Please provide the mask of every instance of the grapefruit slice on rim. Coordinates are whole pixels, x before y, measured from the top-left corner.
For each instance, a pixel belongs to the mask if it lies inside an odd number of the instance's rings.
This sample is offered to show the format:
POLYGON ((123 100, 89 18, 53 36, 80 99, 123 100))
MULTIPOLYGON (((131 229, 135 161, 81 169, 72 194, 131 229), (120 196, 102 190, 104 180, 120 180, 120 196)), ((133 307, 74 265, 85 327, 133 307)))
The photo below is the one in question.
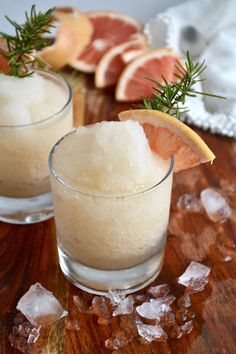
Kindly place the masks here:
POLYGON ((122 59, 122 54, 127 51, 134 50, 138 50, 145 48, 147 44, 147 40, 145 36, 140 34, 135 34, 131 40, 120 44, 110 49, 103 55, 96 68, 95 77, 95 83, 96 87, 100 88, 110 86, 116 83, 121 73, 126 65, 122 59))
POLYGON ((142 126, 149 141, 151 149, 165 159, 169 159, 173 155, 175 160, 174 171, 176 172, 196 166, 200 164, 214 160, 215 156, 208 146, 205 143, 194 131, 185 124, 177 119, 169 115, 156 110, 151 110, 140 109, 136 110, 130 110, 121 112, 118 116, 120 120, 126 120, 131 119, 139 122, 142 126))
POLYGON ((163 82, 163 75, 168 82, 172 82, 177 80, 174 74, 176 71, 175 65, 177 65, 180 60, 180 56, 172 51, 171 49, 164 49, 160 49, 150 50, 139 56, 128 64, 122 73, 119 79, 116 89, 116 99, 119 101, 139 101, 141 96, 152 97, 153 93, 153 84, 150 80, 145 80, 146 77, 151 78, 159 82, 163 82))
POLYGON ((88 16, 92 23, 94 29, 92 38, 90 42, 82 52, 77 59, 70 63, 71 66, 81 71, 91 73, 95 72, 96 66, 99 61, 107 50, 117 45, 130 39, 133 34, 142 31, 142 25, 134 18, 124 14, 106 11, 88 12, 88 16))

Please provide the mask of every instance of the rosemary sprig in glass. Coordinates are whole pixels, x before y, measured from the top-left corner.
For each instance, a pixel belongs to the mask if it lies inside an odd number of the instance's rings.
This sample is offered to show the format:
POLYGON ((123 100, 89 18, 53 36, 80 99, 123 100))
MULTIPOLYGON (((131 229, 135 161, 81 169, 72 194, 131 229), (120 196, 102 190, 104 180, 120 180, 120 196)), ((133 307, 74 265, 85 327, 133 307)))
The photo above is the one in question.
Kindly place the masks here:
POLYGON ((33 72, 29 71, 29 67, 33 67, 35 63, 39 60, 34 54, 35 52, 44 48, 48 43, 42 36, 46 33, 50 33, 50 27, 52 27, 51 20, 52 22, 52 13, 54 9, 50 9, 45 12, 36 12, 35 5, 33 5, 29 15, 26 11, 25 15, 26 19, 24 24, 20 25, 6 16, 6 19, 14 26, 15 32, 15 36, 2 32, 0 32, 1 37, 6 40, 8 51, 7 53, 0 52, 0 55, 4 55, 8 60, 10 68, 10 75, 20 77, 30 76, 33 72))
POLYGON ((162 84, 159 82, 150 78, 146 78, 154 83, 155 85, 153 88, 154 92, 153 97, 149 99, 150 98, 141 97, 143 101, 143 104, 138 105, 135 107, 147 109, 158 110, 169 114, 174 116, 179 119, 180 115, 189 111, 185 106, 184 108, 185 101, 187 96, 194 97, 199 94, 202 95, 225 99, 225 97, 220 96, 208 93, 202 92, 197 91, 194 87, 195 84, 205 80, 199 78, 202 73, 206 68, 205 61, 201 63, 193 63, 189 53, 188 51, 186 55, 185 67, 179 62, 175 65, 176 71, 174 74, 177 80, 178 81, 172 82, 168 82, 163 75, 163 82, 162 84))

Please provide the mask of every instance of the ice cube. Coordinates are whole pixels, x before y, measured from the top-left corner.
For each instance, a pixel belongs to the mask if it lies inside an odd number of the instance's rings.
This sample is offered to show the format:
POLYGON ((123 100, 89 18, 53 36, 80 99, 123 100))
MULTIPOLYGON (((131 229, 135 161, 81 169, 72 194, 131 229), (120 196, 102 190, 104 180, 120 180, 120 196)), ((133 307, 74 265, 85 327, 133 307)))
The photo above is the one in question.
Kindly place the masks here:
POLYGON ((170 292, 170 289, 168 284, 161 284, 159 285, 154 287, 150 287, 147 291, 147 295, 148 293, 151 297, 158 298, 165 296, 170 292))
POLYGON ((178 279, 178 283, 183 285, 194 291, 199 291, 203 290, 205 286, 208 282, 208 277, 210 273, 210 268, 200 263, 193 261, 192 261, 185 271, 178 279))
POLYGON ((121 290, 109 290, 107 294, 106 295, 107 298, 109 298, 113 306, 118 306, 121 301, 125 299, 125 292, 121 290))
POLYGON ((98 318, 98 323, 104 325, 108 324, 111 320, 111 311, 109 305, 109 301, 106 297, 102 296, 95 296, 92 301, 92 304, 89 310, 90 314, 93 314, 97 316, 98 318))
POLYGON ((204 289, 208 282, 208 277, 204 277, 203 275, 203 277, 195 279, 191 279, 189 282, 188 289, 189 292, 198 292, 204 290, 204 289))
POLYGON ((189 194, 185 194, 183 195, 178 199, 177 206, 178 209, 181 210, 194 213, 201 213, 203 212, 203 208, 201 203, 199 199, 197 197, 195 193, 191 193, 189 194))
POLYGON ((163 338, 163 341, 167 337, 166 333, 161 326, 157 324, 155 325, 142 324, 138 324, 137 327, 138 333, 145 341, 150 343, 151 342, 158 339, 163 338))
MULTIPOLYGON (((172 304, 175 300, 176 299, 174 295, 168 294, 170 295, 163 296, 161 299, 163 303, 168 305, 172 304)), ((151 301, 153 301, 152 298, 151 301)))
POLYGON ((175 316, 173 312, 168 312, 162 316, 161 319, 161 324, 164 328, 165 327, 168 326, 166 327, 172 326, 175 322, 175 316))
POLYGON ((35 343, 38 339, 40 335, 40 327, 36 327, 32 328, 32 329, 27 340, 27 343, 31 344, 35 343))
POLYGON ((59 302, 52 293, 43 287, 40 283, 36 283, 30 287, 30 288, 18 302, 17 309, 23 313, 28 320, 35 326, 44 326, 54 322, 67 315, 67 311, 63 308, 59 302))
POLYGON ((160 299, 152 299, 152 301, 143 303, 142 305, 136 307, 136 310, 140 316, 141 316, 148 319, 156 319, 160 320, 162 316, 166 313, 171 311, 171 307, 167 304, 166 304, 160 299))
POLYGON ((207 188, 202 191, 200 195, 202 203, 207 214, 210 219, 215 222, 219 222, 221 223, 225 222, 230 215, 231 213, 231 209, 228 204, 225 198, 219 193, 215 190, 211 188, 207 188))
POLYGON ((134 301, 131 295, 129 295, 129 296, 122 300, 121 301, 116 309, 113 313, 113 316, 115 316, 123 314, 131 314, 133 311, 133 307, 134 301))
POLYGON ((191 320, 189 321, 184 323, 181 327, 181 331, 184 333, 188 334, 192 331, 193 327, 193 321, 191 320))
POLYGON ((14 320, 14 325, 12 331, 13 332, 9 335, 9 339, 12 347, 24 353, 29 353, 31 349, 32 344, 34 344, 38 339, 40 335, 40 327, 36 327, 29 322, 22 314, 17 314, 17 315, 14 320))
POLYGON ((230 262, 232 259, 232 257, 228 255, 227 255, 225 256, 224 257, 224 262, 230 262))
POLYGON ((191 306, 191 300, 189 294, 185 294, 181 296, 178 300, 178 302, 177 302, 180 307, 182 307, 187 308, 191 306))
POLYGON ((116 350, 122 348, 128 344, 133 338, 133 336, 129 336, 123 331, 120 331, 113 333, 112 337, 105 340, 105 347, 108 349, 112 350, 116 350))

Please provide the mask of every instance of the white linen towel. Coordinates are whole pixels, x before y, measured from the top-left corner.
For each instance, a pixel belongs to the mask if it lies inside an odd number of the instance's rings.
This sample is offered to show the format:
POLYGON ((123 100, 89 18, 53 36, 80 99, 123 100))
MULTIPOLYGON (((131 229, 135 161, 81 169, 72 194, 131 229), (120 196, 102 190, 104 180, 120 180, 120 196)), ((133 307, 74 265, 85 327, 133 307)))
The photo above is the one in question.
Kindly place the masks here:
POLYGON ((168 47, 172 48, 177 52, 181 52, 185 55, 187 48, 197 61, 205 60, 207 67, 202 75, 205 80, 198 89, 223 96, 227 98, 226 100, 212 98, 205 96, 198 96, 195 98, 188 98, 186 102, 189 112, 181 119, 204 129, 208 129, 214 133, 219 133, 227 136, 236 138, 236 0, 192 0, 173 7, 168 8, 165 12, 156 15, 156 17, 148 22, 145 27, 145 31, 148 36, 149 46, 154 48, 163 47, 168 47), (182 34, 189 30, 189 38, 198 39, 187 44, 182 34))

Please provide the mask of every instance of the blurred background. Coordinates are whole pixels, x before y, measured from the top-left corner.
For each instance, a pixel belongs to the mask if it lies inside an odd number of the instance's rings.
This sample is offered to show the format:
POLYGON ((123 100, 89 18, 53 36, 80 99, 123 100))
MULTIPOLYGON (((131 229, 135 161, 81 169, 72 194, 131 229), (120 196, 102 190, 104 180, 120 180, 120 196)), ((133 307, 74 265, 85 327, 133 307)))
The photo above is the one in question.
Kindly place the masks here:
POLYGON ((44 11, 50 7, 61 6, 72 6, 77 7, 84 11, 100 10, 102 9, 122 12, 136 17, 141 21, 145 22, 152 18, 156 13, 165 10, 167 7, 184 2, 180 0, 139 0, 137 3, 137 0, 63 0, 20 0, 18 3, 14 0, 0 0, 0 30, 10 33, 12 32, 12 26, 9 25, 4 16, 6 14, 17 22, 24 22, 24 12, 29 10, 33 4, 36 4, 38 10, 44 11))

